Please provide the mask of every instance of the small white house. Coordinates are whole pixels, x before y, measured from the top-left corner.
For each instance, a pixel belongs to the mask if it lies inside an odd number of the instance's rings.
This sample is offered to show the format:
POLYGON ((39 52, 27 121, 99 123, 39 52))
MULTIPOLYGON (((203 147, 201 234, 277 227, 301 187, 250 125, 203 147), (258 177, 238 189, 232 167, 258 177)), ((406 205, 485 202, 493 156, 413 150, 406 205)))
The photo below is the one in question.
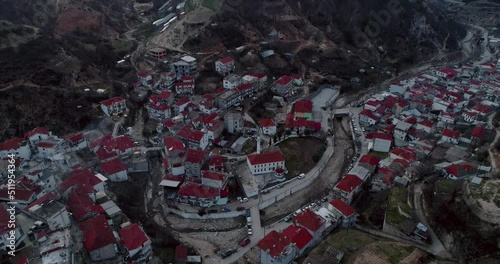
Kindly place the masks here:
POLYGON ((128 179, 127 169, 128 169, 127 165, 120 160, 121 159, 116 158, 116 159, 101 163, 101 168, 103 172, 104 176, 105 176, 111 181, 116 182, 120 182, 127 181, 128 179))
POLYGON ((259 121, 262 131, 264 135, 274 136, 276 134, 277 130, 276 123, 271 119, 263 119, 259 121))
POLYGON ((118 115, 126 111, 126 101, 124 98, 120 97, 114 97, 101 102, 101 108, 102 110, 107 116, 118 115))
POLYGON ((234 71, 235 69, 235 63, 233 59, 233 58, 228 56, 228 57, 223 58, 215 62, 215 66, 216 70, 219 74, 224 76, 234 71))

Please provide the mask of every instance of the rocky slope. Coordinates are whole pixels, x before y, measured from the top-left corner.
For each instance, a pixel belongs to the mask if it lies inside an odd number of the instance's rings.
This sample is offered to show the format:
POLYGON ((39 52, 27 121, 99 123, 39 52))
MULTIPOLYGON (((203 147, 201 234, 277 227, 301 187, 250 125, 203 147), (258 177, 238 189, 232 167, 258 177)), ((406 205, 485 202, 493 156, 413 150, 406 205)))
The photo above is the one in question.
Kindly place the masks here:
POLYGON ((200 45, 213 45, 220 40, 228 49, 251 43, 257 43, 266 38, 274 30, 277 34, 277 40, 268 46, 283 53, 291 53, 300 63, 291 65, 300 68, 302 63, 319 71, 346 77, 351 76, 361 68, 369 69, 374 66, 384 69, 401 68, 429 58, 441 52, 457 49, 459 40, 465 36, 466 31, 461 25, 447 18, 438 2, 400 0, 356 0, 352 1, 330 0, 258 0, 254 1, 226 0, 214 22, 218 23, 186 42, 184 46, 187 50, 199 48, 200 45))

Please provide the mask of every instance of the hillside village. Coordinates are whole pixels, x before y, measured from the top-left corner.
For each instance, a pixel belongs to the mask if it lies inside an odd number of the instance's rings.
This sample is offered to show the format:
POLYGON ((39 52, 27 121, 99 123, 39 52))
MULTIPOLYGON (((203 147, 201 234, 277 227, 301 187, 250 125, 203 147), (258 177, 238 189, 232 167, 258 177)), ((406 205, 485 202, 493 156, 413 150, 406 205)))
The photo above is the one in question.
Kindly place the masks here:
MULTIPOLYGON (((244 238, 227 238, 234 246, 206 254, 194 245, 183 243, 175 248, 175 263, 207 263, 208 257, 229 262, 244 256, 256 263, 293 263, 296 259, 305 257, 331 233, 343 228, 367 228, 360 219, 363 212, 355 210, 364 195, 390 190, 380 232, 388 237, 444 258, 452 257, 426 220, 425 208, 417 190, 432 176, 479 187, 484 186, 499 174, 498 149, 489 148, 496 136, 496 113, 500 106, 500 58, 474 65, 467 63, 428 70, 410 78, 390 83, 385 91, 341 109, 334 109, 332 105, 339 93, 338 88, 326 84, 310 94, 304 92, 308 86, 300 75, 269 76, 263 72, 248 72, 236 62, 234 51, 218 54, 211 69, 219 78, 213 91, 200 90, 198 82, 206 83, 199 70, 201 55, 174 53, 157 46, 142 55, 156 66, 138 73, 132 84, 134 95, 146 102, 141 110, 147 113, 147 123, 155 126, 145 135, 146 126, 137 120, 130 128, 122 125, 130 115, 132 96, 113 97, 101 102, 102 122, 114 124, 106 133, 91 129, 68 135, 55 135, 46 128, 38 127, 24 133, 23 137, 8 139, 0 144, 0 173, 3 183, 0 187, 0 223, 0 251, 9 251, 11 227, 6 224, 11 216, 7 204, 15 201, 16 211, 15 246, 17 250, 30 250, 30 257, 17 258, 17 263, 151 263, 158 260, 153 252, 152 241, 141 224, 130 220, 118 206, 117 195, 108 186, 128 182, 137 173, 154 174, 147 153, 161 153, 161 182, 149 187, 146 196, 134 198, 155 205, 154 209, 165 217, 172 214, 191 220, 243 218, 244 238), (289 213, 266 230, 260 219, 262 210, 309 186, 322 173, 335 150, 334 123, 348 118, 355 152, 341 177, 323 198, 289 213), (289 154, 280 143, 301 138, 316 138, 323 144, 312 169, 305 171, 290 167, 289 154), (263 112, 273 112, 272 117, 257 115, 251 111, 263 101, 268 105, 263 112)), ((475 210, 486 214, 484 221, 500 216, 500 209, 491 202, 489 207, 475 210)), ((347 252, 335 249, 332 254, 332 263, 339 263, 347 252)), ((313 147, 301 144, 303 150, 313 147)))

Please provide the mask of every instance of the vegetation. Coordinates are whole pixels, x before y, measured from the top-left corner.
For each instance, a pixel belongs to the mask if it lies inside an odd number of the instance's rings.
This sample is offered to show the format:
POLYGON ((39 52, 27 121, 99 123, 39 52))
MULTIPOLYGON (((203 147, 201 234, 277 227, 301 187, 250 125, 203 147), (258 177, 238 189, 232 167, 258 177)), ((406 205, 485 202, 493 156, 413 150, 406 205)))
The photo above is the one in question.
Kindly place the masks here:
POLYGON ((388 200, 388 204, 386 212, 386 222, 394 226, 399 226, 408 219, 399 212, 399 209, 405 213, 410 214, 412 210, 408 203, 407 204, 408 198, 408 189, 401 187, 393 186, 390 192, 388 200))
POLYGON ((441 193, 449 194, 453 194, 457 186, 457 182, 456 180, 444 179, 437 183, 437 191, 441 193))
POLYGON ((202 5, 212 10, 217 13, 219 12, 222 6, 222 0, 203 0, 203 1, 202 5))
POLYGON ((382 255, 383 256, 392 264, 398 264, 415 250, 416 249, 410 246, 402 245, 395 243, 385 243, 381 245, 380 244, 375 246, 375 250, 378 255, 382 255))
POLYGON ((382 160, 383 159, 387 158, 389 154, 390 153, 380 152, 375 151, 371 151, 368 153, 377 157, 382 160))
POLYGON ((323 140, 313 137, 300 137, 298 138, 290 138, 278 144, 286 160, 285 165, 288 170, 288 176, 289 178, 297 176, 301 173, 305 173, 309 171, 316 165, 317 161, 314 160, 326 150, 326 144, 323 140))

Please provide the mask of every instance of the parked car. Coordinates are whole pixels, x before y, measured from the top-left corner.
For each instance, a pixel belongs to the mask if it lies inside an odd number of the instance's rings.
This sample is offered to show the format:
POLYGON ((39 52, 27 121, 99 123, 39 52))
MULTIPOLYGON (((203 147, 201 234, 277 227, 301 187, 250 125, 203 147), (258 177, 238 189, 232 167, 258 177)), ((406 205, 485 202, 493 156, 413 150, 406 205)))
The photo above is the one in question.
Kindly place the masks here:
POLYGON ((245 197, 239 200, 241 201, 239 202, 243 203, 248 202, 248 198, 245 197))
POLYGON ((223 212, 230 212, 231 210, 227 207, 225 207, 220 210, 223 212))
POLYGON ((298 177, 297 175, 297 179, 303 179, 305 177, 305 173, 301 173, 298 177))
POLYGON ((249 228, 247 233, 248 235, 252 235, 252 230, 253 229, 249 228))
POLYGON ((248 238, 247 238, 241 242, 240 246, 243 247, 244 247, 250 243, 252 241, 248 238))
POLYGON ((326 196, 322 198, 321 201, 322 202, 326 202, 328 199, 328 197, 326 196))
POLYGON ((285 217, 284 220, 285 222, 289 222, 293 219, 293 215, 289 215, 285 217))
POLYGON ((237 207, 236 209, 237 211, 241 211, 245 210, 245 207, 237 207))

